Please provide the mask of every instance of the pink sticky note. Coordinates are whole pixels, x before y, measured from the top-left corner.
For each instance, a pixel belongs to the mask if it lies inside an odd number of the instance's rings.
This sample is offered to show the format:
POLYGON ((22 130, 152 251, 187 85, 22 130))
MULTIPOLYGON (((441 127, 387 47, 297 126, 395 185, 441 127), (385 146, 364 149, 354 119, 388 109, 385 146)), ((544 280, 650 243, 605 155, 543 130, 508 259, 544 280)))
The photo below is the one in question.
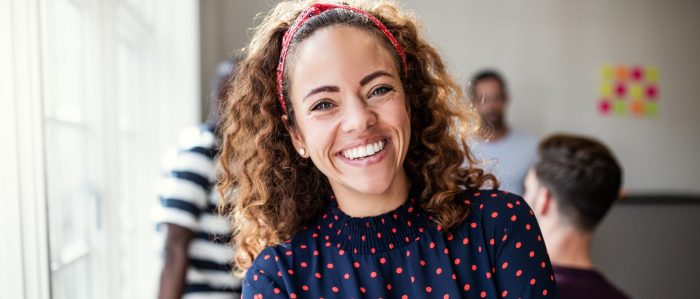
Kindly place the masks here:
POLYGON ((601 114, 606 115, 610 113, 611 105, 609 101, 605 99, 602 99, 599 103, 598 107, 601 114))
POLYGON ((658 91, 657 87, 653 85, 649 85, 648 87, 647 85, 646 92, 647 98, 652 99, 656 99, 658 95, 658 91))
POLYGON ((631 69, 630 75, 633 81, 640 81, 643 77, 643 71, 640 67, 636 66, 631 69))
POLYGON ((618 98, 624 98, 626 93, 626 87, 624 83, 620 82, 618 82, 615 87, 615 92, 618 98))

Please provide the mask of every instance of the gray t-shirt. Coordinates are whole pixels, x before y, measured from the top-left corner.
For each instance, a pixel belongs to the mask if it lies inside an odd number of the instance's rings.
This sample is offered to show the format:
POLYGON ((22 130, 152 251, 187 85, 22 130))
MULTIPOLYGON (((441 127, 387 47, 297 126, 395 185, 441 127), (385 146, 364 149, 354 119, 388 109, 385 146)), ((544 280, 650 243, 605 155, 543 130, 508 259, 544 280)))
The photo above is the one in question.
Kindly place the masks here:
POLYGON ((481 168, 495 175, 500 183, 499 189, 523 196, 524 180, 528 171, 535 161, 536 155, 537 139, 532 135, 519 131, 511 129, 504 137, 496 141, 488 142, 475 138, 471 139, 469 144, 474 155, 479 162, 476 166, 481 168))

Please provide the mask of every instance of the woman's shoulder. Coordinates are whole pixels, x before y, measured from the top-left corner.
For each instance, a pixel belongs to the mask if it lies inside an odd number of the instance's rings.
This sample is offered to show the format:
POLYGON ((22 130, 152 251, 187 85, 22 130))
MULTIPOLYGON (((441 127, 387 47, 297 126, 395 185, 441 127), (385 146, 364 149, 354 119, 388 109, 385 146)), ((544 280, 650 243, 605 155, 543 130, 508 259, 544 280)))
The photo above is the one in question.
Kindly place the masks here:
POLYGON ((469 215, 465 221, 473 225, 472 223, 481 223, 484 225, 496 225, 501 226, 508 223, 517 221, 519 217, 526 214, 533 215, 532 211, 524 199, 519 195, 505 191, 497 190, 465 190, 458 195, 459 199, 470 207, 469 215))

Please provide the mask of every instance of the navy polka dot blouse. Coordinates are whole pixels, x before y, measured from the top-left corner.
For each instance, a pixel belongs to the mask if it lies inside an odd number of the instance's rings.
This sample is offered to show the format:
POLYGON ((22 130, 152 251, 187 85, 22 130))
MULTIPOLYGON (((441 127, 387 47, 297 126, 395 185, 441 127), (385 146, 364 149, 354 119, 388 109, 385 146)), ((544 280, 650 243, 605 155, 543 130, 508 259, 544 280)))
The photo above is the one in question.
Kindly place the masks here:
POLYGON ((428 216, 411 197, 405 204, 393 211, 375 217, 353 218, 343 213, 334 201, 316 225, 298 233, 291 241, 264 249, 247 271, 243 285, 243 298, 487 298, 557 298, 558 294, 551 266, 539 228, 533 213, 521 197, 506 192, 505 191, 466 191, 460 195, 471 208, 468 218, 450 231, 445 231, 428 216))

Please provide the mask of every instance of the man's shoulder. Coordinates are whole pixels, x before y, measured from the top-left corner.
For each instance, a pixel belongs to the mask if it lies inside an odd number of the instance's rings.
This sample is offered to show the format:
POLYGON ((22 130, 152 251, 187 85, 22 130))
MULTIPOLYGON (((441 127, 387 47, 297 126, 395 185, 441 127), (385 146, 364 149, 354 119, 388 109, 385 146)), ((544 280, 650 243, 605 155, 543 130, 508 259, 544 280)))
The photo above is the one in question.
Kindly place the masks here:
POLYGON ((561 298, 585 298, 580 295, 585 294, 586 298, 599 298, 622 299, 628 299, 629 297, 608 280, 603 274, 593 269, 579 269, 566 267, 554 266, 553 268, 559 289, 561 298))

